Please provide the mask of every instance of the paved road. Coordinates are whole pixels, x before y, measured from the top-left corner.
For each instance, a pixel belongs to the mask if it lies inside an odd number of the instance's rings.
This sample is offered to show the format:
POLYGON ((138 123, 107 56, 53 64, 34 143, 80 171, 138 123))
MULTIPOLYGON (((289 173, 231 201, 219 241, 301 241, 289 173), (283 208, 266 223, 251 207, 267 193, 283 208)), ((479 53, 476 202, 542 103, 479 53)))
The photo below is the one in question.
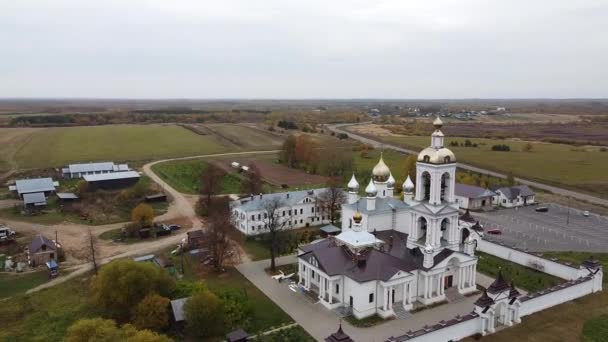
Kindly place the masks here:
MULTIPOLYGON (((269 259, 241 264, 237 268, 241 273, 288 314, 317 340, 323 340, 337 329, 340 319, 338 315, 332 311, 328 310, 320 304, 313 303, 302 294, 292 292, 285 283, 279 283, 271 278, 265 273, 264 268, 269 267, 269 259)), ((417 330, 423 328, 427 324, 434 324, 442 320, 449 320, 459 314, 464 315, 471 312, 474 307, 473 303, 480 295, 476 295, 467 298, 461 302, 444 305, 419 312, 406 319, 397 319, 388 321, 376 326, 367 328, 360 328, 352 326, 348 322, 342 321, 343 330, 356 341, 383 341, 392 336, 399 336, 404 334, 409 330, 417 330)), ((296 263, 296 256, 286 256, 277 259, 278 265, 296 263)), ((486 277, 479 281, 487 285, 491 280, 486 277)))
MULTIPOLYGON (((608 206, 608 199, 605 199, 582 193, 569 190, 517 177, 514 179, 520 183, 557 194, 585 201, 590 203, 608 206)), ((375 147, 381 147, 391 149, 409 154, 417 154, 421 151, 416 151, 393 145, 381 142, 377 140, 371 139, 344 129, 344 127, 356 125, 357 124, 338 124, 334 125, 327 125, 328 129, 334 132, 347 134, 352 138, 371 145, 375 147)), ((467 164, 458 163, 459 168, 482 174, 500 178, 507 178, 506 174, 501 173, 467 164)))

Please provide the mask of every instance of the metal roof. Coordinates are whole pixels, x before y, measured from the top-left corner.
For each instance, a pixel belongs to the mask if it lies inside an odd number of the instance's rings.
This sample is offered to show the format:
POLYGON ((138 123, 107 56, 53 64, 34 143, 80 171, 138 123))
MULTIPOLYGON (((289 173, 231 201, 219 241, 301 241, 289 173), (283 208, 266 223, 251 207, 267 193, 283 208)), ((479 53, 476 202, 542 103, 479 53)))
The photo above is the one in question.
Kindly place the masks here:
POLYGON ((40 192, 55 191, 56 187, 59 184, 55 182, 51 179, 53 178, 45 178, 25 179, 17 180, 15 184, 15 188, 18 193, 19 194, 36 192, 40 192))
POLYGON ((94 172, 113 171, 115 166, 114 162, 99 162, 95 163, 72 164, 68 165, 68 169, 70 173, 79 173, 94 172))
POLYGON ((189 298, 188 296, 187 298, 183 298, 174 300, 171 301, 171 305, 173 313, 174 319, 177 322, 183 321, 185 320, 184 307, 185 304, 189 298))
POLYGON ((138 262, 151 262, 154 260, 155 256, 154 254, 151 254, 147 255, 136 257, 133 258, 133 261, 138 262))
POLYGON ((341 229, 335 226, 330 224, 320 228, 320 230, 324 232, 329 234, 331 233, 340 232, 341 230, 341 229))
POLYGON ((282 207, 287 207, 295 205, 307 197, 316 197, 326 190, 328 188, 320 188, 318 189, 304 190, 287 192, 275 193, 270 194, 254 195, 252 199, 248 197, 235 201, 231 202, 231 208, 238 208, 246 212, 264 210, 265 203, 276 198, 280 198, 283 203, 282 207))
POLYGON ((509 199, 514 199, 520 196, 526 197, 527 196, 533 196, 535 193, 526 185, 517 185, 519 186, 506 187, 500 188, 494 191, 498 192, 499 191, 504 194, 505 197, 509 199))
POLYGON ((111 173, 99 174, 84 175, 83 177, 85 181, 90 182, 100 181, 113 180, 125 179, 136 178, 140 177, 139 173, 135 171, 126 171, 124 172, 115 172, 111 173))
POLYGON ((473 198, 471 199, 492 197, 496 195, 495 193, 489 190, 476 186, 464 184, 456 183, 455 186, 455 195, 460 197, 473 198))
POLYGON ((35 193, 27 193, 23 195, 23 200, 24 204, 46 205, 46 198, 44 193, 42 192, 37 192, 35 193))
POLYGON ((53 250, 56 250, 57 246, 56 245, 53 241, 47 238, 40 234, 33 239, 29 246, 29 253, 35 253, 44 245, 53 250))
POLYGON ((76 194, 72 193, 56 193, 57 197, 61 199, 78 199, 78 196, 76 194))

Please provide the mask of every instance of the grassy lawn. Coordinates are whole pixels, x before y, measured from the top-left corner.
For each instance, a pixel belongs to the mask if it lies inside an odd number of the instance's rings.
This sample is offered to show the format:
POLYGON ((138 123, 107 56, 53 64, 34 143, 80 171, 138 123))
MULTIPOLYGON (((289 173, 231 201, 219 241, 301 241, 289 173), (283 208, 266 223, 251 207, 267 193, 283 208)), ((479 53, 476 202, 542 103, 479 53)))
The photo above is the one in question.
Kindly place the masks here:
MULTIPOLYGON (((608 341, 608 292, 605 287, 608 281, 605 276, 604 281, 604 291, 583 297, 579 299, 524 317, 522 323, 504 330, 485 338, 494 342, 529 341, 555 342, 574 341, 593 342, 608 341)), ((602 262, 605 270, 608 266, 608 254, 564 252, 542 253, 548 257, 553 257, 577 263, 581 263, 592 255, 602 262)), ((474 341, 470 337, 467 341, 474 341)))
POLYGON ((89 302, 89 286, 88 277, 80 277, 68 281, 57 286, 28 295, 17 296, 3 301, 0 307, 0 317, 2 317, 2 329, 0 329, 0 341, 62 341, 68 327, 78 319, 98 316, 94 305, 89 302))
POLYGON ((101 126, 58 128, 50 128, 34 131, 16 153, 15 160, 21 169, 59 167, 71 162, 102 161, 122 161, 145 160, 184 156, 225 152, 229 149, 218 142, 211 136, 199 135, 176 125, 109 125, 101 126))
MULTIPOLYGON (((269 249, 270 241, 268 237, 264 234, 247 237, 243 234, 239 232, 234 232, 233 239, 241 245, 252 261, 270 259, 270 253, 269 249)), ((296 244, 295 239, 299 239, 299 244, 306 244, 311 241, 313 236, 318 237, 320 233, 320 226, 315 226, 311 227, 308 227, 282 231, 279 240, 279 254, 283 255, 290 254, 295 252, 296 244), (304 236, 307 236, 306 241, 304 241, 304 236)))
MULTIPOLYGON (((529 152, 524 152, 522 147, 528 142, 511 140, 483 139, 469 139, 472 143, 476 143, 479 147, 449 147, 455 154, 458 160, 504 173, 511 172, 517 176, 555 184, 560 184, 578 189, 605 195, 605 191, 608 186, 608 176, 603 170, 608 169, 608 153, 599 151, 599 147, 579 147, 568 145, 536 142, 532 142, 533 149, 529 152), (505 144, 510 146, 511 152, 497 152, 490 149, 496 144, 505 144)), ((429 146, 431 137, 419 136, 386 136, 380 138, 385 142, 412 148, 417 150, 429 146)), ((446 146, 452 141, 464 142, 466 138, 446 138, 446 146)))
POLYGON ((49 280, 47 271, 37 271, 23 274, 5 273, 0 273, 0 299, 24 293, 28 290, 42 284, 47 282, 49 280))
POLYGON ((515 264, 485 253, 478 252, 479 259, 477 267, 478 271, 492 277, 496 277, 499 269, 501 270, 503 275, 507 281, 514 281, 516 286, 531 292, 538 291, 558 284, 564 281, 556 277, 535 270, 530 268, 515 264))
MULTIPOLYGON (((152 167, 153 171, 177 191, 187 194, 198 194, 200 191, 200 177, 202 173, 207 167, 208 163, 199 159, 191 160, 173 161, 157 164, 152 167)), ((240 188, 241 180, 237 174, 226 174, 222 179, 222 193, 227 194, 240 193, 240 188)))

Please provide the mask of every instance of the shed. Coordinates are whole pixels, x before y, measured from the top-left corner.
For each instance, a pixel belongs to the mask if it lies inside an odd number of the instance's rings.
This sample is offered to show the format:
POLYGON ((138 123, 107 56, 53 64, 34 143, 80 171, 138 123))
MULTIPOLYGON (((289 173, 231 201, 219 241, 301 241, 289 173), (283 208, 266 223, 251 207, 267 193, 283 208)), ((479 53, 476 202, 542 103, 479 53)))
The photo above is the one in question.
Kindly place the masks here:
POLYGON ((66 202, 78 200, 80 198, 74 193, 65 192, 61 192, 56 194, 59 200, 63 202, 66 202))
POLYGON ((49 261, 56 259, 59 246, 53 241, 47 238, 40 234, 33 239, 29 245, 27 250, 28 258, 29 263, 32 267, 44 264, 49 261))
POLYGON ((249 334, 242 329, 238 329, 227 334, 226 337, 227 342, 244 342, 249 340, 249 334))
POLYGON ((133 261, 138 262, 153 262, 155 258, 155 256, 154 254, 151 254, 147 255, 136 257, 133 258, 133 261))
POLYGON ((23 203, 25 207, 31 207, 29 206, 39 207, 46 206, 47 202, 46 201, 46 197, 44 193, 45 192, 38 192, 34 193, 27 193, 23 194, 23 203))
POLYGON ((88 191, 95 191, 99 189, 118 189, 132 186, 136 184, 140 177, 139 173, 135 171, 125 171, 123 172, 118 172, 99 174, 84 175, 83 178, 88 184, 88 191))
POLYGON ((185 320, 184 306, 187 301, 190 298, 189 297, 183 298, 182 298, 170 301, 173 314, 174 321, 176 322, 180 322, 185 320))
POLYGON ((23 179, 15 181, 15 185, 9 186, 9 190, 17 193, 20 198, 23 198, 23 195, 29 193, 37 193, 42 192, 47 196, 52 193, 56 192, 56 187, 59 186, 59 183, 52 180, 53 179, 48 177, 46 178, 23 179))

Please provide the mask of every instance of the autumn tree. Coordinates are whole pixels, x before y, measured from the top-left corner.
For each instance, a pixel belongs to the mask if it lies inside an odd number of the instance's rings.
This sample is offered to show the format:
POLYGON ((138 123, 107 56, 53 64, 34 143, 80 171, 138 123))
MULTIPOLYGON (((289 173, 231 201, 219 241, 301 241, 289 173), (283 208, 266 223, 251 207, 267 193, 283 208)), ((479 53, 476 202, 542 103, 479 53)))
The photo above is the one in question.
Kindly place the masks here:
POLYGON ((213 164, 209 164, 203 171, 200 178, 200 192, 199 205, 201 209, 202 214, 206 215, 206 211, 207 212, 212 200, 213 196, 218 195, 222 190, 222 179, 226 173, 223 169, 213 164))
POLYGON ((133 315, 132 323, 139 329, 161 330, 169 325, 169 310, 170 300, 155 293, 150 293, 137 305, 133 311, 133 315))
POLYGON ((68 342, 112 341, 139 342, 171 342, 173 340, 164 335, 158 334, 148 330, 137 330, 134 326, 127 324, 120 327, 112 320, 97 318, 83 319, 77 321, 68 328, 64 340, 68 342))
POLYGON ((241 192, 245 194, 258 194, 262 192, 262 179, 261 172, 259 168, 256 164, 250 164, 248 172, 246 172, 241 182, 241 192))
POLYGON ((318 195, 317 200, 323 210, 328 213, 332 224, 334 224, 339 215, 341 209, 341 205, 346 202, 346 196, 337 178, 331 178, 327 184, 327 188, 318 195))
POLYGON ((217 335, 223 331, 224 325, 223 302, 214 294, 208 290, 204 290, 195 294, 187 300, 184 306, 184 310, 186 319, 186 326, 190 333, 198 337, 208 337, 217 335))
POLYGON ((285 140, 283 144, 281 149, 280 156, 281 161, 289 167, 296 167, 297 162, 296 155, 296 135, 289 135, 285 140))
POLYGON ((141 227, 148 227, 152 225, 153 220, 155 216, 154 209, 150 206, 144 203, 141 203, 133 209, 131 215, 131 222, 141 227))
POLYGON ((101 268, 99 273, 92 283, 92 296, 96 305, 108 315, 121 321, 127 320, 133 308, 137 306, 143 298, 152 293, 156 293, 162 296, 168 297, 175 287, 175 281, 166 270, 157 267, 150 263, 138 263, 134 261, 125 259, 115 261, 101 268))
POLYGON ((285 207, 285 203, 283 199, 277 196, 265 200, 262 207, 263 207, 265 227, 268 232, 270 240, 269 246, 271 258, 271 264, 270 268, 272 271, 276 271, 275 257, 276 259, 280 232, 288 226, 291 219, 289 212, 285 207))

